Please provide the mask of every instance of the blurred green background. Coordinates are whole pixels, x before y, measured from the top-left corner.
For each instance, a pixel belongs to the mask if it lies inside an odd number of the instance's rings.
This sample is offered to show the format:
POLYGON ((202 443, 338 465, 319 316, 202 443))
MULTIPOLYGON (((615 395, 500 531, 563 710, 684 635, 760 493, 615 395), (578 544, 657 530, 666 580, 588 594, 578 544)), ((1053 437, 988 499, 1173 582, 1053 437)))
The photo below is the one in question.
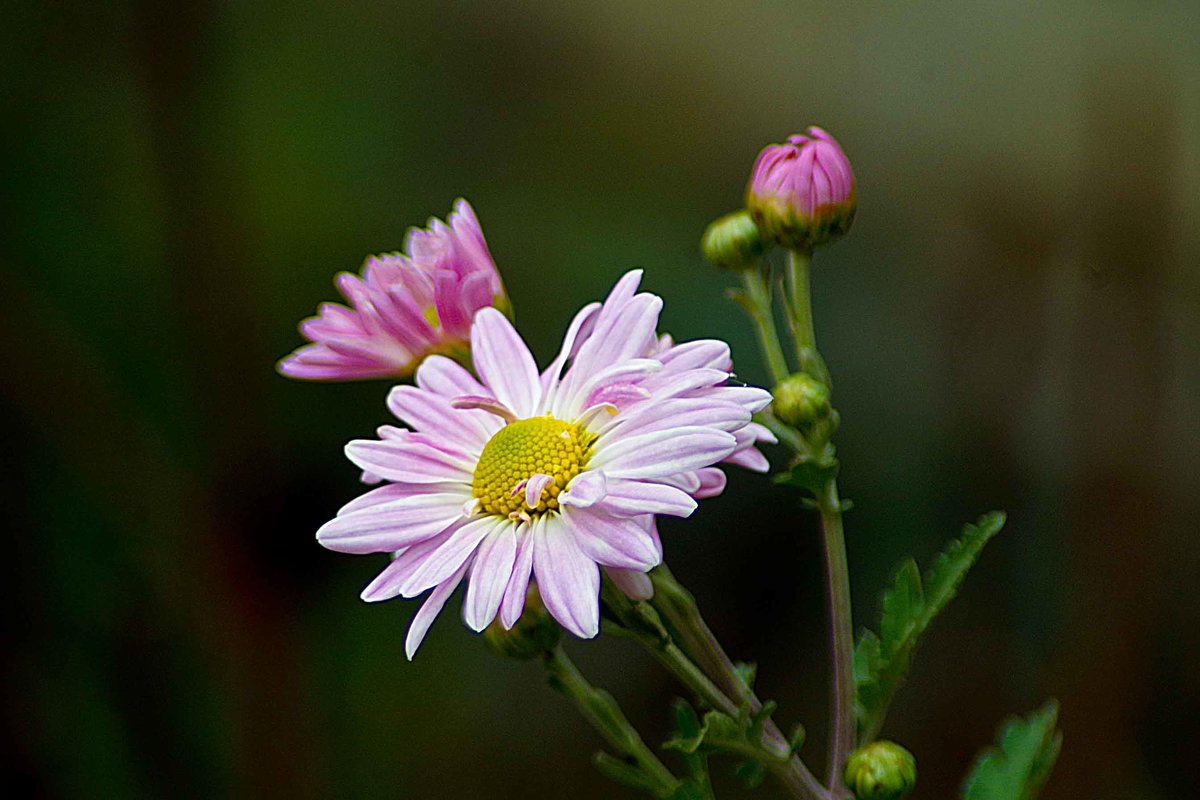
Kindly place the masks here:
MULTIPOLYGON (((1066 747, 1044 798, 1196 797, 1200 666, 1200 6, 1191 2, 690 3, 205 3, 174 3, 0 3, 0 405, 10 477, 2 482, 10 568, 3 582, 3 794, 10 797, 633 798, 592 772, 587 757, 600 743, 532 667, 493 659, 447 608, 412 665, 403 660, 403 633, 417 603, 362 604, 356 594, 384 560, 324 552, 312 533, 361 487, 340 447, 387 421, 383 383, 308 386, 278 377, 273 362, 300 343, 294 324, 334 294, 332 274, 402 244, 406 227, 446 214, 459 194, 474 203, 530 344, 545 363, 574 311, 635 265, 666 302, 663 327, 682 339, 717 336, 731 341, 744 380, 765 378, 748 329, 697 252, 698 236, 711 217, 736 208, 757 149, 815 122, 838 136, 857 169, 861 210, 849 238, 817 256, 814 287, 819 339, 837 380, 843 491, 856 503, 847 523, 858 623, 874 624, 879 590, 903 554, 924 562, 969 519, 1005 507, 1011 521, 926 641, 884 734, 909 746, 920 762, 919 798, 948 798, 1003 716, 1060 698, 1066 747)), ((663 524, 668 558, 736 657, 761 661, 760 689, 781 702, 780 721, 808 723, 810 762, 823 760, 826 672, 821 569, 813 521, 762 478, 739 475, 689 522, 663 524)), ((652 742, 666 737, 666 702, 680 690, 629 642, 604 640, 569 647, 596 683, 610 687, 652 742)), ((740 797, 722 762, 719 782, 740 797)))

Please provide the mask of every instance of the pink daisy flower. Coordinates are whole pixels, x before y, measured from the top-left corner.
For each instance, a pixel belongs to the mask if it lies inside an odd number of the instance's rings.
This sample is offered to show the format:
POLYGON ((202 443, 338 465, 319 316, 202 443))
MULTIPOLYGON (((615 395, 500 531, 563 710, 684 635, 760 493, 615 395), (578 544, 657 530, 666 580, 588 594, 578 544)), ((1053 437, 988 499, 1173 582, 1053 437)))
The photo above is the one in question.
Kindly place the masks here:
POLYGON ((479 310, 470 335, 475 376, 445 356, 429 356, 416 372, 416 386, 395 386, 388 398, 389 409, 410 428, 381 427, 378 439, 354 441, 345 448, 350 461, 385 483, 351 502, 317 532, 318 540, 329 549, 352 553, 393 552, 394 559, 361 594, 368 602, 431 592, 409 628, 405 649, 410 659, 449 596, 464 579, 467 583, 463 614, 468 627, 480 632, 496 618, 508 629, 519 619, 531 577, 553 618, 578 637, 590 638, 599 631, 600 568, 633 597, 649 597, 648 571, 662 562, 662 550, 654 515, 690 516, 698 498, 721 492, 725 477, 712 465, 729 458, 759 467, 750 453, 761 434, 751 427, 751 413, 768 405, 772 396, 762 389, 729 385, 728 346, 709 340, 676 345, 655 333, 662 300, 637 290, 640 271, 622 278, 604 304, 589 304, 573 319, 557 358, 539 374, 532 355, 508 320, 493 308, 479 310))
POLYGON ((403 252, 369 257, 360 277, 349 273, 338 274, 335 284, 350 306, 326 302, 319 307, 317 316, 301 322, 300 331, 310 342, 279 362, 278 370, 289 377, 313 380, 343 380, 409 376, 427 354, 441 353, 464 358, 474 312, 489 305, 507 309, 507 297, 472 207, 460 198, 446 223, 431 218, 427 230, 410 229, 403 252))

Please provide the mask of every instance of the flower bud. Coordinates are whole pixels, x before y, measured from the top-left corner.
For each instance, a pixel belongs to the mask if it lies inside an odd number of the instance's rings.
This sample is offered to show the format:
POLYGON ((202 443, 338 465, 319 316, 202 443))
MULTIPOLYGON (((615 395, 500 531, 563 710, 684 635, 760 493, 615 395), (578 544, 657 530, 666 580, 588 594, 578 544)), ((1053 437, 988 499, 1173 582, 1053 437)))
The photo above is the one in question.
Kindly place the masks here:
POLYGON ((830 412, 830 392, 827 386, 805 373, 794 373, 783 380, 773 389, 772 411, 779 420, 791 426, 796 427, 813 423, 825 417, 830 412))
POLYGON ((503 627, 498 616, 484 631, 485 644, 497 655, 518 660, 528 660, 536 658, 554 649, 562 635, 562 629, 549 613, 542 602, 535 586, 531 583, 527 591, 524 609, 514 626, 508 630, 503 627))
POLYGON ((835 140, 820 128, 810 127, 805 135, 791 135, 786 143, 770 145, 762 150, 754 166, 747 190, 746 204, 765 238, 792 249, 809 249, 840 237, 850 228, 856 209, 856 183, 849 160, 835 140))
POLYGON ((858 800, 897 800, 912 791, 916 781, 916 769, 915 760, 911 753, 896 743, 882 740, 873 742, 855 751, 848 760, 844 776, 847 785, 858 800))
POLYGON ((723 216, 710 224, 703 234, 701 245, 705 257, 718 267, 731 270, 743 270, 755 268, 766 250, 768 244, 762 240, 758 227, 749 213, 744 210, 723 216))

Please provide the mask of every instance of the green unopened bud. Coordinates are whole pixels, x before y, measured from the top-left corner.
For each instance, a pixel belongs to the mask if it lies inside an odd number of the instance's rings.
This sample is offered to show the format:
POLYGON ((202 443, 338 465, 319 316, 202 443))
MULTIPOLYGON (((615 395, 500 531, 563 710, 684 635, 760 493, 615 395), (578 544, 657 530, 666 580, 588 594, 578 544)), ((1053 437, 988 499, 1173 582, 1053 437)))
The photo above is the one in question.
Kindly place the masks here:
POLYGON ((896 743, 882 740, 873 742, 855 751, 848 760, 844 776, 847 785, 858 800, 897 800, 912 791, 916 781, 916 767, 915 760, 911 753, 896 743))
POLYGON ((499 617, 488 626, 484 632, 485 643, 498 656, 520 660, 530 660, 553 650, 561 638, 562 629, 545 608, 535 587, 532 583, 527 590, 524 610, 514 626, 507 630, 502 626, 499 617))
POLYGON ((774 399, 772 405, 772 411, 779 420, 794 427, 810 424, 826 417, 830 411, 830 393, 827 386, 805 373, 794 373, 783 380, 773 390, 774 399))
POLYGON ((702 238, 701 247, 706 258, 718 267, 731 270, 745 270, 755 268, 768 247, 761 237, 758 227, 749 213, 743 210, 723 216, 710 224, 706 229, 702 238))

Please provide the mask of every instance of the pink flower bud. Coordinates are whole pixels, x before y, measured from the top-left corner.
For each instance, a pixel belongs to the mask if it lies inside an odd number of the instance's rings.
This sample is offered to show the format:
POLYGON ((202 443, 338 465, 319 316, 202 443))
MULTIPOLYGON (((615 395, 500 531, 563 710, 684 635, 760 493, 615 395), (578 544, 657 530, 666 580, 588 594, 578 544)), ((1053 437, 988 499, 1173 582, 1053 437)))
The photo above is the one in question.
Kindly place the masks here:
POLYGON ((822 129, 810 126, 806 135, 791 135, 786 143, 770 145, 763 149, 757 158, 747 190, 747 206, 765 237, 785 247, 796 249, 809 249, 833 240, 845 233, 852 223, 856 207, 856 183, 850 162, 836 141, 822 129))

